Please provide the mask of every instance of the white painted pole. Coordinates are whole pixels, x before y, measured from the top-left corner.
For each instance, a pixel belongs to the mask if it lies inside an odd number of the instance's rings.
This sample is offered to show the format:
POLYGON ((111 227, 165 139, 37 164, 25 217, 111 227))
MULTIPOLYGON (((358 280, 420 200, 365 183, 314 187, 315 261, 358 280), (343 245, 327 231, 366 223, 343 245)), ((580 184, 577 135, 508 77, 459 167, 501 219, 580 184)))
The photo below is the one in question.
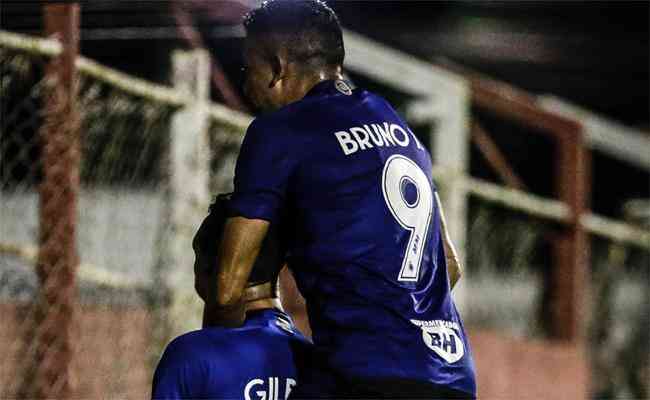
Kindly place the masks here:
MULTIPOLYGON (((459 78, 454 85, 448 85, 444 92, 440 92, 440 87, 431 89, 433 94, 431 99, 432 113, 435 122, 432 126, 430 138, 433 162, 437 168, 447 171, 451 176, 465 176, 469 169, 470 123, 470 93, 468 84, 459 78)), ((471 278, 467 274, 466 255, 467 217, 467 188, 460 180, 451 178, 436 181, 440 195, 448 226, 449 233, 457 250, 463 271, 463 275, 453 291, 454 300, 461 313, 466 309, 466 281, 471 278)))
POLYGON ((168 196, 169 226, 164 248, 167 255, 161 278, 170 293, 167 317, 170 334, 174 336, 200 327, 202 303, 195 293, 194 287, 192 239, 200 223, 207 213, 210 201, 209 186, 210 151, 208 136, 210 64, 208 53, 202 50, 195 50, 191 52, 177 51, 173 55, 173 82, 175 89, 191 100, 187 105, 174 113, 171 120, 169 159, 170 170, 168 196))

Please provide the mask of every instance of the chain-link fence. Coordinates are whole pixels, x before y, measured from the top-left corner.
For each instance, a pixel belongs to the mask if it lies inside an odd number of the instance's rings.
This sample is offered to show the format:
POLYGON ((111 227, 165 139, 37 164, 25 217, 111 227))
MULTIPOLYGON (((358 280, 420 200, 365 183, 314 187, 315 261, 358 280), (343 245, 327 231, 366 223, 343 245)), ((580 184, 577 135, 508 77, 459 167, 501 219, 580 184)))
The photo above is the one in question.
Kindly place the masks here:
MULTIPOLYGON (((471 332, 478 329, 506 333, 514 338, 539 340, 547 338, 549 334, 546 323, 545 296, 553 295, 547 292, 547 275, 552 258, 550 252, 550 240, 559 228, 555 224, 473 198, 470 202, 469 230, 467 241, 466 285, 471 297, 466 302, 463 317, 471 332)), ((650 393, 650 294, 648 287, 650 280, 650 251, 636 246, 592 236, 591 241, 591 260, 589 264, 589 313, 587 321, 587 340, 584 349, 591 372, 590 390, 594 399, 647 399, 650 393)), ((543 357, 536 361, 543 364, 543 357)))
MULTIPOLYGON (((584 349, 590 371, 590 390, 593 398, 617 399, 622 398, 644 399, 650 396, 650 255, 648 201, 619 198, 621 209, 616 215, 617 221, 610 219, 599 229, 585 217, 582 222, 589 232, 589 253, 586 290, 585 319, 586 339, 584 349), (632 234, 626 235, 615 232, 620 222, 626 223, 632 234)), ((550 290, 551 272, 554 262, 553 242, 564 227, 559 208, 556 216, 539 214, 543 207, 530 207, 530 211, 508 206, 500 199, 479 194, 483 190, 475 187, 469 203, 466 272, 468 297, 463 317, 468 326, 500 332, 506 332, 514 338, 540 340, 554 337, 549 325, 549 304, 558 293, 550 290)), ((499 120, 499 116, 474 109, 472 118, 475 126, 484 126, 485 132, 504 154, 498 156, 507 158, 509 171, 498 171, 485 160, 493 154, 480 151, 477 141, 473 140, 473 175, 492 182, 508 180, 512 188, 513 182, 542 199, 554 198, 553 169, 557 150, 550 139, 523 124, 514 124, 499 120), (539 165, 537 169, 521 168, 530 162, 539 165)), ((610 182, 595 173, 593 184, 607 186, 610 182)), ((543 364, 543 356, 535 361, 543 364)))
POLYGON ((592 241, 596 252, 592 268, 592 312, 589 334, 593 380, 593 393, 596 398, 627 398, 644 399, 650 397, 650 293, 647 288, 650 281, 650 253, 636 248, 596 238, 592 241))
MULTIPOLYGON (((90 76, 80 75, 77 104, 81 148, 79 194, 73 194, 78 212, 67 224, 75 224, 79 263, 77 284, 70 296, 78 300, 63 299, 55 294, 67 287, 60 282, 62 272, 56 263, 38 279, 39 252, 43 255, 43 227, 39 225, 48 206, 43 196, 45 168, 43 164, 44 138, 50 89, 44 73, 48 59, 36 54, 4 48, 0 51, 2 103, 1 145, 2 163, 2 251, 1 258, 0 296, 6 323, 2 324, 3 358, 1 379, 2 397, 29 397, 43 392, 39 385, 60 385, 55 372, 40 369, 56 369, 61 357, 56 346, 70 346, 63 341, 57 320, 40 314, 64 313, 73 320, 70 336, 72 366, 70 380, 80 396, 145 396, 150 374, 148 369, 151 325, 151 309, 163 298, 152 283, 153 270, 157 261, 157 241, 161 231, 165 177, 164 157, 167 144, 170 107, 136 98, 90 76), (53 295, 49 310, 42 310, 42 296, 53 295)), ((61 231, 70 230, 69 226, 51 226, 51 252, 62 251, 61 231)), ((64 140, 60 145, 61 158, 72 149, 72 143, 64 140)), ((50 171, 69 167, 55 163, 47 166, 50 171)), ((50 196, 55 197, 64 195, 55 187, 50 196)))
MULTIPOLYGON (((179 91, 127 77, 81 58, 76 109, 79 129, 79 184, 74 229, 78 258, 66 264, 77 265, 74 292, 54 296, 49 302, 72 298, 72 309, 59 308, 59 318, 71 316, 71 380, 75 397, 147 397, 153 368, 165 343, 177 332, 179 324, 190 328, 198 318, 191 280, 191 237, 199 219, 206 211, 211 195, 231 190, 233 171, 247 117, 207 103, 198 108, 179 91), (207 120, 202 132, 173 130, 198 115, 207 120), (206 177, 202 184, 177 185, 183 176, 206 177), (198 155, 203 142, 209 150, 207 160, 198 155), (185 315, 169 312, 178 302, 185 315), (179 116, 182 110, 195 114, 179 116)), ((55 280, 40 279, 37 266, 42 255, 42 185, 46 169, 57 171, 56 163, 45 168, 42 163, 51 83, 45 79, 46 66, 56 52, 35 46, 13 46, 0 41, 0 117, 0 307, 3 318, 0 333, 0 398, 33 396, 35 378, 53 385, 41 371, 56 370, 57 341, 63 335, 39 313, 43 296, 63 286, 55 266, 46 275, 55 280)), ((527 207, 512 206, 521 194, 507 194, 476 180, 465 184, 471 186, 466 247, 466 323, 471 328, 488 328, 528 338, 546 337, 544 318, 545 277, 551 264, 550 243, 564 214, 562 208, 529 198, 527 207), (525 208, 537 208, 543 217, 526 214, 525 208), (551 220, 543 216, 561 215, 551 220)), ((596 394, 641 397, 648 394, 648 290, 648 252, 638 245, 592 237, 591 281, 594 312, 590 321, 591 353, 596 394)), ((551 197, 552 184, 531 176, 520 179, 541 197, 551 197)), ((493 133, 489 120, 472 116, 493 133)), ((60 246, 55 242, 50 251, 55 255, 60 246)), ((538 150, 546 145, 527 142, 538 150)), ((508 155, 518 151, 506 147, 508 155)))
MULTIPOLYGON (((44 393, 41 386, 71 385, 73 396, 88 398, 111 397, 143 398, 148 396, 153 366, 171 335, 175 334, 166 311, 174 300, 174 288, 166 274, 175 269, 182 269, 191 275, 192 265, 174 265, 168 248, 192 239, 193 230, 169 226, 178 203, 189 202, 197 219, 207 212, 207 204, 184 198, 172 188, 172 121, 179 108, 179 95, 166 87, 168 97, 144 96, 131 88, 144 81, 116 83, 121 74, 86 60, 76 82, 78 93, 73 111, 64 116, 68 121, 78 116, 79 152, 78 193, 69 193, 77 211, 62 228, 42 226, 44 174, 66 170, 68 165, 43 165, 45 143, 44 134, 51 102, 48 91, 56 82, 48 81, 46 72, 51 56, 33 46, 9 46, 0 46, 0 94, 2 98, 0 132, 0 306, 3 316, 0 330, 0 398, 37 397, 44 393), (62 232, 73 230, 77 259, 68 260, 77 278, 67 293, 56 293, 67 289, 60 279, 75 280, 55 264, 39 279, 38 266, 43 263, 43 230, 51 232, 54 258, 65 244, 60 242, 62 232), (64 336, 56 318, 67 318, 72 321, 69 334, 64 336), (67 360, 71 360, 70 375, 62 377, 55 371, 67 360), (58 350, 61 346, 70 347, 66 353, 58 350)), ((213 107, 205 117, 209 122, 205 134, 211 149, 211 163, 204 166, 189 162, 188 169, 212 169, 209 193, 227 191, 231 184, 235 158, 242 138, 242 127, 221 123, 225 118, 216 119, 223 110, 213 107)), ((62 140, 59 151, 62 159, 68 151, 74 152, 73 141, 62 140)), ((61 192, 54 189, 50 195, 60 200, 61 192)), ((182 282, 190 293, 194 290, 190 282, 182 282)), ((199 320, 188 311, 188 320, 199 320)), ((191 259, 191 245, 184 249, 191 259)))

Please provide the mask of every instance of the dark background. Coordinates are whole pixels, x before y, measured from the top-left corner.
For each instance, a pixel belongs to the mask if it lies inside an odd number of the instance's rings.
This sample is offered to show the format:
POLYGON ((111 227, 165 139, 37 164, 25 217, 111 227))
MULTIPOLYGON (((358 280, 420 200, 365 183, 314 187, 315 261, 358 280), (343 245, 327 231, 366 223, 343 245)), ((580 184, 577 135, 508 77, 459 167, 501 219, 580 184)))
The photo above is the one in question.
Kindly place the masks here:
MULTIPOLYGON (((478 2, 380 1, 330 1, 345 27, 404 51, 434 62, 446 59, 535 93, 550 93, 622 122, 648 131, 650 125, 649 108, 649 2, 509 2, 487 1, 478 2)), ((82 1, 81 53, 113 67, 150 80, 167 83, 169 78, 170 51, 189 45, 179 32, 170 1, 82 1)), ((191 16, 191 20, 235 87, 240 83, 241 44, 240 11, 256 2, 247 0, 206 1, 194 0, 181 3, 191 16)), ((537 135, 517 135, 517 128, 476 111, 478 116, 532 192, 552 196, 553 186, 551 181, 553 145, 537 135)), ((623 201, 630 198, 650 197, 650 185, 647 172, 594 152, 594 188, 592 203, 594 210, 609 215, 618 215, 623 201)), ((41 2, 19 1, 2 1, 1 29, 34 34, 42 33, 41 2)), ((471 169, 473 175, 492 180, 497 178, 480 154, 473 147, 471 169)), ((398 105, 405 96, 385 90, 381 92, 398 105)), ((360 84, 372 84, 356 76, 360 84)), ((214 99, 220 100, 219 92, 214 91, 214 99)))
MULTIPOLYGON (((552 93, 629 124, 644 127, 649 126, 649 24, 650 3, 645 1, 575 2, 502 2, 494 1, 472 2, 396 1, 329 1, 345 26, 399 49, 433 61, 440 57, 445 57, 494 77, 538 93, 552 93)), ((107 1, 82 2, 82 53, 110 65, 151 79, 164 80, 170 49, 179 46, 180 36, 175 29, 176 22, 170 14, 170 1, 107 1), (123 28, 135 28, 130 32, 123 28)), ((2 29, 37 34, 41 32, 42 20, 39 2, 21 1, 2 1, 1 21, 2 29)), ((194 21, 208 41, 225 48, 218 52, 224 65, 239 60, 239 55, 227 50, 238 50, 237 39, 228 38, 227 22, 204 14, 195 16, 194 21)), ((202 1, 215 8, 229 7, 229 1, 202 1)))

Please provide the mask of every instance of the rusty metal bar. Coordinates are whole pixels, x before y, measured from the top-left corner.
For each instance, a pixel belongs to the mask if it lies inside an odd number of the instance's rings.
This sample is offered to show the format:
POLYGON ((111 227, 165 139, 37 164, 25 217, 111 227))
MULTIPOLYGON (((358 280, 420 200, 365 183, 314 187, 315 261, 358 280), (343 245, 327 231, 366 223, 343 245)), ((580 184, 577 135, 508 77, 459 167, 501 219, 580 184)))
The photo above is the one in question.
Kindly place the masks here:
POLYGON ((473 78, 472 85, 474 103, 485 109, 529 127, 536 128, 540 133, 552 136, 558 145, 558 159, 556 165, 556 191, 561 202, 568 205, 571 211, 571 221, 568 226, 553 238, 553 264, 548 272, 547 278, 546 310, 548 314, 548 325, 550 336, 555 339, 583 342, 585 336, 585 322, 588 311, 586 299, 588 288, 587 280, 588 274, 589 252, 588 234, 580 222, 582 216, 587 212, 590 195, 590 157, 583 140, 582 128, 579 123, 543 110, 527 95, 506 85, 492 81, 483 81, 473 78))
POLYGON ((581 343, 585 339, 587 315, 588 267, 590 252, 588 233, 581 222, 581 218, 588 210, 591 187, 591 160, 590 153, 585 147, 581 131, 574 131, 558 140, 558 161, 556 165, 556 188, 559 199, 571 208, 571 223, 553 239, 553 252, 554 260, 548 282, 549 286, 548 310, 550 314, 550 327, 552 337, 581 343))
POLYGON ((71 369, 73 350, 72 326, 75 306, 75 275, 79 261, 76 246, 77 195, 79 188, 79 163, 80 159, 79 116, 76 106, 77 80, 75 60, 78 55, 80 11, 79 4, 73 3, 45 4, 43 10, 46 36, 58 39, 63 45, 62 53, 50 61, 46 69, 46 79, 45 118, 40 133, 42 144, 41 158, 43 178, 39 188, 40 214, 40 244, 37 269, 40 284, 35 331, 36 357, 29 397, 44 398, 67 398, 73 396, 71 369))
POLYGON ((525 190, 526 186, 519 176, 516 174, 505 156, 490 136, 478 122, 473 122, 471 132, 471 139, 485 158, 501 179, 507 186, 521 190, 525 190))
MULTIPOLYGON (((247 112, 248 109, 227 77, 219 61, 215 58, 214 54, 211 54, 211 79, 214 86, 223 98, 224 104, 238 111, 247 112)), ((171 3, 171 10, 181 37, 190 45, 192 49, 205 49, 207 48, 199 32, 195 29, 192 17, 179 1, 171 3)))
POLYGON ((475 71, 447 60, 439 60, 439 64, 448 70, 461 75, 470 82, 473 103, 481 108, 506 117, 523 125, 537 129, 556 138, 582 130, 580 124, 576 121, 546 110, 541 107, 534 96, 522 90, 503 82, 497 81, 475 71))
POLYGON ((558 139, 567 134, 571 135, 575 132, 581 131, 581 127, 578 122, 558 115, 540 108, 536 103, 534 97, 527 94, 506 84, 490 80, 482 80, 470 77, 474 103, 482 108, 493 112, 498 115, 503 115, 523 125, 531 127, 558 139))
POLYGON ((548 315, 548 327, 552 338, 577 342, 584 342, 587 307, 589 247, 588 234, 580 219, 587 214, 591 192, 591 158, 584 141, 583 129, 580 123, 573 120, 543 109, 537 102, 535 97, 510 85, 487 78, 478 73, 449 62, 443 62, 445 67, 466 77, 470 81, 473 103, 483 109, 528 127, 534 128, 543 134, 551 136, 557 144, 558 157, 555 174, 556 190, 559 200, 568 206, 571 212, 569 223, 553 239, 553 264, 547 274, 545 301, 545 311, 548 315))

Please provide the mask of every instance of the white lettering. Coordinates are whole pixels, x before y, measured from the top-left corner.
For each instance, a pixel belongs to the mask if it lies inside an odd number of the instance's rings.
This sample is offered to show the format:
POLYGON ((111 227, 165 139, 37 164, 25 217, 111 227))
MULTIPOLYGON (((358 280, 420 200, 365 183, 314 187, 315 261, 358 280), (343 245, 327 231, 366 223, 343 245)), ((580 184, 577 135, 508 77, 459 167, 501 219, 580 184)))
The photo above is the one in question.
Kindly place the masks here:
POLYGON ((408 146, 410 140, 409 139, 407 132, 397 124, 391 124, 390 127, 390 131, 391 135, 394 139, 400 146, 404 147, 408 146), (397 137, 395 133, 395 132, 399 130, 403 136, 403 140, 400 141, 397 137))
POLYGON ((408 132, 410 133, 414 140, 419 150, 424 150, 423 146, 420 143, 420 142, 414 133, 411 129, 407 127, 408 132))
POLYGON ((463 342, 455 331, 449 328, 440 326, 441 327, 421 327, 422 331, 422 337, 425 345, 435 352, 439 356, 449 363, 455 363, 463 357, 464 353, 464 346, 463 342))
POLYGON ((445 327, 458 330, 460 329, 459 325, 456 322, 443 320, 438 320, 424 321, 411 319, 410 321, 417 326, 422 327, 445 327))
POLYGON ((268 395, 268 399, 271 400, 276 400, 274 396, 274 379, 273 377, 269 377, 268 395))
POLYGON ((279 400, 282 393, 284 393, 284 400, 287 400, 293 388, 297 384, 295 379, 289 378, 285 378, 284 391, 280 391, 281 385, 281 378, 277 377, 268 377, 268 384, 265 380, 257 378, 252 380, 247 383, 244 389, 244 396, 245 400, 279 400), (254 393, 253 397, 250 396, 254 393))
POLYGON ((375 132, 374 136, 372 132, 368 125, 364 125, 364 129, 365 129, 372 140, 375 144, 377 146, 383 146, 384 143, 381 136, 375 132))
POLYGON ((372 127, 375 132, 376 133, 380 134, 386 146, 388 146, 389 143, 394 146, 395 144, 394 140, 390 134, 389 131, 388 123, 384 122, 384 127, 383 129, 381 125, 376 124, 372 124, 372 127))
POLYGON ((287 400, 291 392, 293 387, 296 385, 296 381, 294 379, 288 378, 287 377, 286 385, 285 396, 285 400, 287 400))
POLYGON ((334 133, 338 141, 341 148, 346 156, 353 154, 360 150, 372 149, 373 147, 392 146, 398 145, 403 147, 407 147, 412 139, 419 150, 425 150, 418 138, 410 128, 406 128, 394 123, 383 122, 377 123, 366 124, 361 127, 352 127, 347 131, 339 131, 334 133))
MULTIPOLYGON (((264 385, 264 381, 260 379, 254 379, 247 383, 245 387, 244 392, 245 400, 252 400, 250 395, 252 390, 253 386, 258 385, 264 385)), ((266 392, 262 391, 257 391, 255 395, 260 396, 261 400, 266 400, 266 392)))
POLYGON ((359 148, 358 144, 351 138, 349 133, 345 131, 340 131, 335 133, 335 137, 336 136, 343 151, 346 156, 355 153, 359 148))
POLYGON ((361 150, 365 150, 367 148, 371 148, 373 147, 369 140, 369 136, 367 132, 362 128, 357 127, 353 127, 349 129, 351 133, 354 137, 358 143, 361 150))

